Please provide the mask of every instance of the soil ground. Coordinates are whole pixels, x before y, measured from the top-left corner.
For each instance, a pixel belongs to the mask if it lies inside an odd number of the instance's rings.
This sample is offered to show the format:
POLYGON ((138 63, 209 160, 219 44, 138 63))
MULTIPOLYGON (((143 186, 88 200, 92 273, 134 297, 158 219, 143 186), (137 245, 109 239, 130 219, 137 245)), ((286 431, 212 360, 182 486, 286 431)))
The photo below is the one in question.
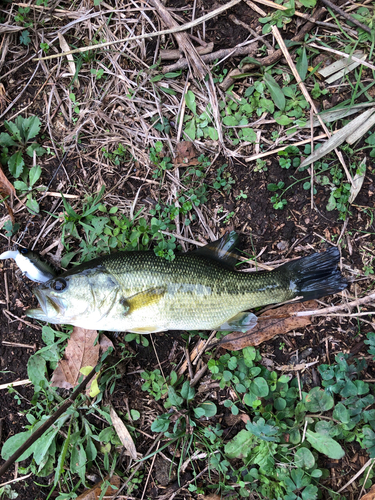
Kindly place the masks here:
MULTIPOLYGON (((307 173, 281 169, 276 155, 267 157, 266 171, 256 171, 243 160, 212 155, 206 182, 211 186, 215 181, 217 168, 227 162, 227 171, 235 182, 228 194, 211 189, 203 210, 210 228, 218 238, 228 229, 235 229, 241 235, 243 255, 259 256, 259 263, 270 263, 287 258, 300 257, 335 244, 341 235, 343 272, 352 282, 349 293, 352 298, 370 291, 373 285, 372 279, 363 273, 365 266, 371 267, 371 253, 375 240, 375 229, 372 214, 374 192, 374 168, 369 161, 364 183, 346 221, 339 220, 337 210, 329 212, 325 209, 329 196, 329 188, 318 186, 311 209, 309 191, 303 190, 303 182, 297 183, 292 193, 288 193, 288 203, 282 211, 272 208, 267 184, 282 181, 288 184, 292 174, 297 180, 305 177, 307 173), (354 275, 348 269, 358 272, 359 279, 354 283, 354 275), (221 206, 223 215, 233 213, 229 219, 220 215, 221 206), (248 198, 239 196, 243 192, 248 198)), ((126 209, 137 199, 137 207, 148 206, 142 200, 168 200, 169 188, 159 190, 158 184, 152 182, 152 169, 146 160, 148 153, 137 159, 139 145, 135 145, 133 176, 123 184, 118 182, 128 174, 129 162, 110 166, 93 162, 101 146, 99 141, 96 151, 87 127, 79 147, 69 151, 63 168, 58 169, 59 161, 53 158, 41 163, 43 184, 48 185, 51 192, 69 189, 69 194, 82 198, 104 184, 111 195, 105 202, 122 204, 126 209)), ((39 323, 25 317, 25 310, 36 303, 31 291, 33 284, 21 275, 14 262, 7 260, 0 264, 0 384, 27 379, 27 362, 30 356, 44 346, 39 323)), ((308 362, 331 363, 338 352, 346 352, 358 357, 363 355, 365 334, 372 331, 371 317, 366 317, 366 322, 344 317, 336 319, 314 319, 312 324, 301 331, 279 336, 260 346, 260 352, 273 366, 288 365, 296 351, 308 362)), ((160 413, 160 405, 148 397, 141 389, 140 371, 162 368, 166 376, 183 358, 186 341, 179 331, 153 334, 153 342, 146 348, 132 340, 128 347, 135 356, 127 360, 123 378, 117 382, 114 393, 110 396, 112 407, 121 411, 126 407, 138 410, 144 420, 144 429, 149 429, 151 414, 160 413)), ((2 117, 7 120, 27 106, 27 115, 38 115, 44 121, 49 94, 44 72, 30 60, 1 80, 7 91, 8 100, 15 105, 2 117), (25 86, 21 99, 14 102, 25 86)), ((2 389, 0 393, 0 440, 1 446, 10 436, 23 431, 27 422, 23 412, 30 407, 33 391, 30 385, 20 385, 15 393, 2 389)), ((32 216, 24 209, 15 215, 21 232, 10 242, 1 234, 0 253, 10 248, 23 230, 22 246, 32 247, 56 201, 51 196, 40 201, 40 215, 32 216)), ((215 41, 215 49, 233 47, 247 38, 249 31, 233 22, 225 15, 206 22, 206 42, 215 41)), ((159 456, 144 498, 158 498, 179 488, 178 482, 168 470, 168 462, 159 456)), ((22 500, 43 500, 48 495, 50 478, 31 477, 11 486, 22 500)), ((259 16, 242 3, 229 11, 254 29, 259 29, 259 16)), ((41 252, 61 237, 61 226, 57 223, 47 235, 42 235, 35 248, 41 252)), ((359 448, 352 463, 341 464, 342 469, 355 473, 367 460, 366 454, 359 448)), ((62 117, 60 132, 54 122, 54 138, 64 144, 64 137, 72 132, 74 126, 62 117)), ((139 453, 146 454, 154 439, 141 434, 135 444, 139 453)), ((332 472, 328 484, 335 489, 339 483, 335 473, 336 463, 328 458, 324 466, 332 472)), ((294 19, 283 31, 284 38, 291 38, 300 26, 294 19)), ((170 9, 182 16, 186 2, 176 1, 166 3, 170 9)), ((152 64, 155 41, 145 43, 145 61, 152 64)), ((198 221, 192 221, 191 231, 198 239, 206 236, 198 221)), ((318 375, 313 366, 304 376, 307 384, 313 385, 318 375)), ((11 53, 7 53, 2 73, 14 70, 11 53)), ((82 101, 88 88, 82 79, 81 89, 75 90, 77 102, 82 101)), ((240 59, 229 58, 221 68, 230 70, 237 65, 240 59)), ((116 347, 123 341, 123 335, 108 334, 116 347)), ((230 416, 230 410, 220 405, 220 421, 230 416)), ((13 479, 17 473, 13 467, 0 482, 13 479)), ((365 377, 374 378, 374 364, 371 360, 365 377)), ((45 128, 43 146, 54 147, 45 128)), ((351 92, 333 95, 335 101, 345 100, 351 92)), ((194 498, 186 489, 175 498, 194 498)), ((211 2, 198 2, 202 9, 212 10, 211 2)), ((191 473, 187 472, 179 479, 183 483, 191 480, 191 473)), ((227 429, 228 437, 234 434, 242 425, 227 429)), ((336 303, 336 298, 328 297, 322 300, 328 305, 336 303)), ((219 405, 225 397, 220 391, 215 391, 219 405)), ((16 35, 8 35, 11 46, 16 46, 16 35)), ((124 66, 133 69, 136 62, 127 60, 124 66)), ((201 142, 198 151, 209 154, 201 142)), ((49 252, 46 257, 51 263, 54 253, 49 252)), ((121 114, 121 104, 120 99, 116 105, 121 114)), ((2 218, 7 212, 0 207, 2 218)), ((343 158, 350 164, 350 155, 343 158)), ((3 7, 3 17, 9 7, 3 7)), ((192 337, 190 346, 197 341, 192 337)), ((215 355, 225 352, 219 349, 215 355)))

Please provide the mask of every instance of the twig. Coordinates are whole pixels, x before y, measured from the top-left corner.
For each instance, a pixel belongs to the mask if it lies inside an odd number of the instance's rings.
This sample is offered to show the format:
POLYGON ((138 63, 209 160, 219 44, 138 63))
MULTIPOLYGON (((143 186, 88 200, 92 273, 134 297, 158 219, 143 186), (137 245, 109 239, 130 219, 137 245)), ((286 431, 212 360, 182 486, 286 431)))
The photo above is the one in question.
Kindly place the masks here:
POLYGON ((65 56, 76 53, 81 53, 114 45, 130 41, 139 40, 149 38, 151 38, 162 35, 178 33, 187 30, 200 24, 210 19, 219 15, 240 2, 242 0, 231 0, 230 2, 194 20, 183 25, 178 25, 170 29, 163 30, 125 38, 119 40, 102 43, 100 44, 83 47, 66 52, 51 55, 34 59, 34 61, 47 60, 65 56))
POLYGON ((358 62, 364 66, 365 66, 373 70, 375 70, 375 65, 372 64, 368 62, 363 59, 357 58, 356 56, 339 51, 322 45, 318 45, 314 43, 309 43, 308 46, 316 48, 320 51, 322 50, 336 54, 344 58, 350 58, 352 62, 358 62))
POLYGON ((349 14, 348 14, 339 7, 334 4, 329 0, 321 0, 323 4, 324 4, 331 9, 339 14, 347 20, 348 20, 366 32, 371 34, 371 29, 367 26, 361 23, 361 22, 354 18, 349 14))
MULTIPOLYGON (((143 500, 144 497, 146 492, 147 487, 151 474, 154 464, 157 455, 156 453, 153 457, 148 475, 144 486, 141 498, 141 500, 143 500)), ((158 451, 160 444, 160 442, 158 442, 156 451, 158 451)))
POLYGON ((4 315, 10 320, 9 316, 10 316, 16 320, 21 322, 32 328, 36 330, 42 330, 42 329, 39 325, 35 325, 30 322, 26 321, 12 313, 8 310, 4 309, 3 312, 4 315))
POLYGON ((194 376, 191 362, 190 355, 188 348, 186 347, 184 350, 186 358, 188 369, 190 380, 193 380, 194 376))
MULTIPOLYGON (((235 15, 231 14, 230 13, 229 18, 233 23, 234 23, 240 26, 241 26, 252 34, 255 38, 255 39, 259 39, 259 34, 250 26, 246 23, 237 18, 235 15)), ((267 41, 265 37, 263 41, 266 46, 270 51, 270 52, 274 52, 274 47, 267 41)))
MULTIPOLYGON (((178 49, 166 50, 168 49, 163 49, 159 51, 159 56, 162 61, 165 60, 175 60, 180 58, 181 57, 181 53, 178 49)), ((207 54, 212 52, 214 46, 213 42, 211 42, 205 47, 196 47, 198 54, 202 55, 207 54)))
POLYGON ((359 471, 342 487, 337 492, 337 493, 341 493, 343 491, 353 482, 362 474, 367 467, 369 467, 374 460, 372 457, 371 459, 369 459, 359 471))
POLYGON ((204 364, 196 373, 190 383, 190 387, 194 387, 199 381, 202 377, 206 371, 208 367, 207 364, 204 364))
POLYGON ((201 476, 208 470, 208 466, 207 466, 198 474, 192 479, 180 487, 171 495, 169 493, 165 495, 160 496, 159 499, 160 500, 173 500, 178 493, 179 493, 181 489, 185 488, 201 476))
POLYGON ((10 382, 0 385, 0 390, 7 389, 11 386, 14 387, 14 386, 18 386, 25 385, 30 383, 32 382, 28 379, 23 379, 25 380, 13 381, 15 382, 10 382))
MULTIPOLYGON (((255 51, 255 47, 252 47, 252 44, 258 40, 263 38, 263 36, 258 36, 258 37, 250 41, 250 43, 245 46, 241 47, 237 47, 226 49, 222 49, 212 53, 201 56, 202 60, 207 63, 230 56, 233 57, 247 55, 253 51, 255 51)), ((162 72, 165 73, 178 70, 183 69, 188 67, 188 60, 182 57, 179 61, 171 65, 163 67, 162 72)))
POLYGON ((72 394, 49 419, 36 430, 17 450, 0 468, 0 477, 4 474, 23 453, 38 439, 43 435, 45 431, 49 429, 58 419, 71 405, 78 396, 85 388, 89 381, 92 379, 96 372, 95 368, 93 368, 87 377, 80 383, 76 389, 72 394))
POLYGON ((0 484, 0 488, 9 484, 13 484, 12 483, 21 481, 26 479, 30 477, 33 473, 31 473, 25 476, 19 477, 15 479, 7 481, 7 482, 0 484))
POLYGON ((371 302, 371 301, 375 300, 375 292, 363 298, 347 303, 339 305, 311 311, 303 311, 291 313, 291 316, 297 316, 295 317, 304 316, 317 316, 324 315, 335 312, 342 309, 348 308, 348 309, 371 302))
MULTIPOLYGON (((292 143, 270 151, 254 155, 251 156, 245 159, 246 162, 255 161, 256 159, 265 157, 276 153, 284 150, 288 147, 292 145, 295 146, 299 146, 311 143, 311 138, 294 143, 292 143)), ((323 139, 327 137, 327 134, 323 133, 325 134, 321 134, 318 136, 314 137, 315 142, 317 140, 323 139)), ((334 131, 335 134, 338 131, 334 131)))
POLYGON ((375 461, 373 460, 367 472, 363 482, 361 490, 358 497, 358 500, 360 500, 362 499, 362 495, 365 489, 365 486, 367 482, 369 475, 375 463, 375 461))
POLYGON ((35 344, 33 345, 24 344, 11 342, 6 341, 2 341, 2 345, 15 347, 26 348, 32 349, 36 349, 36 345, 35 344))

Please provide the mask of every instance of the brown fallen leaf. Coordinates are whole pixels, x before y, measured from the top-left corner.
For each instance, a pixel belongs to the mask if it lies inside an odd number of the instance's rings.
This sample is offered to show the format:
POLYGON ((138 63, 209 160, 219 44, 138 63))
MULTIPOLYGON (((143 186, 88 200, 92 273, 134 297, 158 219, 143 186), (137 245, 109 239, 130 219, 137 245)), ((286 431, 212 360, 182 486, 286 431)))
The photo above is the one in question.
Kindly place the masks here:
MULTIPOLYGON (((94 344, 99 333, 95 330, 88 330, 78 327, 74 327, 66 348, 63 359, 59 361, 59 363, 52 376, 51 383, 52 386, 68 389, 74 388, 78 384, 78 380, 81 375, 80 369, 88 366, 95 367, 99 359, 101 345, 98 341, 95 346, 94 344)), ((111 344, 106 336, 103 342, 103 347, 102 352, 105 352, 111 344)))
POLYGON ((112 406, 110 409, 110 415, 112 423, 121 442, 125 448, 130 454, 130 455, 135 461, 137 458, 137 453, 135 445, 133 440, 130 434, 125 425, 115 411, 112 406))
POLYGON ((239 350, 249 346, 256 346, 271 339, 275 336, 296 329, 303 328, 311 323, 311 316, 295 317, 291 317, 290 314, 299 311, 313 309, 317 307, 316 301, 308 301, 303 303, 295 303, 287 304, 276 309, 267 311, 258 317, 258 322, 255 327, 247 332, 233 332, 225 336, 221 341, 219 345, 225 349, 232 350, 239 350), (293 321, 296 319, 304 321, 293 321))
POLYGON ((195 148, 193 143, 189 141, 182 141, 177 144, 176 151, 175 150, 176 155, 173 160, 173 164, 177 166, 188 166, 200 164, 197 158, 197 152, 195 148))
POLYGON ((111 497, 117 493, 119 488, 121 484, 121 480, 119 476, 114 475, 109 479, 108 475, 104 480, 96 484, 91 489, 87 490, 80 495, 76 500, 99 500, 102 493, 101 487, 105 480, 109 480, 111 485, 107 489, 105 493, 105 497, 111 497))
POLYGON ((367 493, 363 496, 362 496, 360 500, 375 500, 375 485, 373 485, 368 493, 367 493))
POLYGON ((13 204, 13 200, 15 193, 15 188, 10 182, 5 175, 3 171, 0 166, 0 197, 8 198, 8 200, 5 200, 4 203, 8 211, 8 212, 13 224, 15 221, 14 216, 12 208, 13 204))
POLYGON ((236 415, 230 414, 225 417, 224 418, 225 422, 228 426, 232 426, 235 425, 240 422, 246 423, 250 421, 250 417, 246 414, 240 414, 236 415))

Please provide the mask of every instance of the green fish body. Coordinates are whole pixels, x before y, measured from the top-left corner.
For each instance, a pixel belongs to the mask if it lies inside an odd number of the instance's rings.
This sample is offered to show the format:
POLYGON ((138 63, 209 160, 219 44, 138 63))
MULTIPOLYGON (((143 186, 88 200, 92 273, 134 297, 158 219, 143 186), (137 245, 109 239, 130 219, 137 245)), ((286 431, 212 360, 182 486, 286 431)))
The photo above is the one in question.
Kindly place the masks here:
POLYGON ((78 266, 56 278, 40 285, 34 291, 42 308, 27 311, 28 316, 58 324, 69 324, 91 329, 145 333, 170 330, 187 330, 240 329, 244 331, 250 329, 256 322, 255 316, 244 311, 257 307, 285 301, 299 296, 304 300, 342 290, 348 285, 337 269, 338 250, 317 254, 288 263, 270 272, 245 273, 229 269, 225 251, 222 259, 215 246, 212 259, 208 251, 179 254, 171 263, 157 256, 152 252, 121 252, 96 259, 78 266))

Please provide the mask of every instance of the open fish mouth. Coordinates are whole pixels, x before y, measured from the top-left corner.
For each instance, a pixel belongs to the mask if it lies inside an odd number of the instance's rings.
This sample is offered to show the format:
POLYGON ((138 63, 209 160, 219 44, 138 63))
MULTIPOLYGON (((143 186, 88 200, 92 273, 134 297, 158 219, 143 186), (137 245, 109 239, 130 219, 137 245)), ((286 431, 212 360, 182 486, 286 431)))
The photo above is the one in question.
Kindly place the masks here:
POLYGON ((65 308, 63 306, 62 301, 56 298, 52 298, 47 295, 41 291, 37 289, 32 291, 37 298, 39 303, 40 308, 30 309, 26 311, 27 316, 37 319, 48 321, 50 321, 54 318, 63 316, 65 308))

